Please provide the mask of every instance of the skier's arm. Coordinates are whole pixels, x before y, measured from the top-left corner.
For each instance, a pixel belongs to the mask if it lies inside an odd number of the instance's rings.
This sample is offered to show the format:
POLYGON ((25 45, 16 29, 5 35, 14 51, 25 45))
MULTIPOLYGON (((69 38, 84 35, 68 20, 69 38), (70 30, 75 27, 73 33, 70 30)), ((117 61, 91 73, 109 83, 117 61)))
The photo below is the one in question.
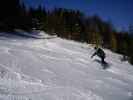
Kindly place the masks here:
POLYGON ((98 53, 96 52, 94 53, 93 54, 91 57, 92 58, 98 53))

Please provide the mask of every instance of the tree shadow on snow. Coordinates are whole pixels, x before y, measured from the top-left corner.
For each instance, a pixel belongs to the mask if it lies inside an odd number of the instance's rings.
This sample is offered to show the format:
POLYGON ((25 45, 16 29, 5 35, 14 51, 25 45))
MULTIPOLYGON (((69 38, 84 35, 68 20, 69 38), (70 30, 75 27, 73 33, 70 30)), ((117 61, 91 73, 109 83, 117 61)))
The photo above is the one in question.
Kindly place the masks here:
POLYGON ((98 63, 102 66, 103 69, 106 69, 110 67, 110 64, 109 63, 105 61, 104 63, 100 62, 102 61, 98 59, 93 60, 98 63))

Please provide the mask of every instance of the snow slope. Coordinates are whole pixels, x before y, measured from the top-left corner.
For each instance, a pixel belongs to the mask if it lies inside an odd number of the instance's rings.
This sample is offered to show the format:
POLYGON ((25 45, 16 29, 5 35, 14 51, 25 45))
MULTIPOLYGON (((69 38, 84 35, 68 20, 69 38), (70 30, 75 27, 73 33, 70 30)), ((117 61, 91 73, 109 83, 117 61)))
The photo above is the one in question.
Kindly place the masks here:
POLYGON ((133 100, 133 67, 127 62, 121 62, 120 59, 121 55, 115 54, 108 50, 105 50, 107 56, 106 60, 110 66, 107 70, 103 70, 99 62, 98 64, 99 59, 95 56, 93 60, 90 57, 94 51, 91 45, 84 44, 58 38, 48 39, 43 39, 23 38, 18 36, 8 35, 3 35, 1 32, 0 41, 0 100, 133 100))
POLYGON ((16 29, 14 30, 16 35, 18 35, 32 38, 40 39, 44 39, 55 38, 57 36, 55 35, 56 36, 51 36, 51 37, 44 32, 39 30, 34 30, 30 32, 27 32, 23 30, 19 29, 16 29))

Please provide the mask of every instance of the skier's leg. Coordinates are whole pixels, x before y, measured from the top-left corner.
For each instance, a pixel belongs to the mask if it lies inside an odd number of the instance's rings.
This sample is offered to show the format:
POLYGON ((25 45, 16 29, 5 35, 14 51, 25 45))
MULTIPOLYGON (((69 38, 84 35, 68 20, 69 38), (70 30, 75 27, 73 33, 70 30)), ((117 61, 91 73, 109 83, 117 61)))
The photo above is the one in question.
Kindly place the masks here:
POLYGON ((101 57, 101 61, 103 65, 105 63, 104 58, 105 57, 101 57))
POLYGON ((101 64, 102 62, 103 69, 105 69, 109 67, 108 63, 106 63, 104 59, 106 58, 102 57, 101 60, 102 60, 101 64))

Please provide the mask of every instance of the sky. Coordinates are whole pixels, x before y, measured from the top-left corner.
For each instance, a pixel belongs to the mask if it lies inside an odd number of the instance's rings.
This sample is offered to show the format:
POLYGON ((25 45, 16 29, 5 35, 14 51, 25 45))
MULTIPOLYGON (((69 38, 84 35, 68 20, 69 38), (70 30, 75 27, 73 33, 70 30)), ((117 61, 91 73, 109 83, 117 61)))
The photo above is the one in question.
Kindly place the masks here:
POLYGON ((119 30, 128 30, 128 26, 131 25, 133 25, 133 0, 23 0, 27 6, 37 7, 37 6, 41 4, 43 7, 43 5, 47 8, 49 9, 57 7, 57 8, 59 7, 71 9, 77 9, 81 11, 87 15, 95 15, 95 14, 99 15, 102 19, 110 22, 119 30))

